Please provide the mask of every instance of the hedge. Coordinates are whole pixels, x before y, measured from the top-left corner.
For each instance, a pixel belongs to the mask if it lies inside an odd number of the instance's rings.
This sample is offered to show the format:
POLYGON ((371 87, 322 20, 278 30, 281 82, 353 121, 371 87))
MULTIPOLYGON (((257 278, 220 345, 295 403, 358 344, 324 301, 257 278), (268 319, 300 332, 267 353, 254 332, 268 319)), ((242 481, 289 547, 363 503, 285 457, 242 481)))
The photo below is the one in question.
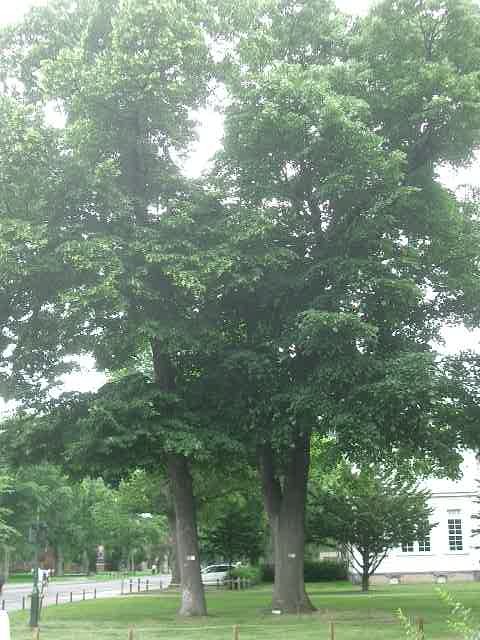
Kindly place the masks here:
MULTIPOLYGON (((328 581, 343 580, 347 579, 348 575, 347 566, 343 563, 338 561, 332 560, 312 561, 306 560, 304 567, 305 582, 315 582, 328 581)), ((261 566, 261 577, 263 582, 274 582, 274 566, 265 564, 261 566)))

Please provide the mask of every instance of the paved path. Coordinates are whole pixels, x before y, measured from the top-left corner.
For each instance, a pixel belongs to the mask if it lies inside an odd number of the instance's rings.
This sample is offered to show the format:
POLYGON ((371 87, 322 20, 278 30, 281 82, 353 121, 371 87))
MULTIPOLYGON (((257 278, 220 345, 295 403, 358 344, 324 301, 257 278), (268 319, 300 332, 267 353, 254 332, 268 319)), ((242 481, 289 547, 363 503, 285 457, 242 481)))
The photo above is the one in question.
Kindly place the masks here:
MULTIPOLYGON (((139 589, 144 593, 147 589, 147 579, 149 590, 157 590, 161 587, 165 588, 170 582, 171 575, 157 575, 131 579, 131 587, 129 578, 124 579, 100 580, 82 578, 53 581, 48 585, 42 606, 49 606, 71 602, 77 602, 85 599, 118 597, 122 594, 122 581, 124 594, 137 593, 139 589)), ((32 583, 7 583, 0 598, 1 605, 8 612, 30 607, 30 597, 32 590, 32 583)))

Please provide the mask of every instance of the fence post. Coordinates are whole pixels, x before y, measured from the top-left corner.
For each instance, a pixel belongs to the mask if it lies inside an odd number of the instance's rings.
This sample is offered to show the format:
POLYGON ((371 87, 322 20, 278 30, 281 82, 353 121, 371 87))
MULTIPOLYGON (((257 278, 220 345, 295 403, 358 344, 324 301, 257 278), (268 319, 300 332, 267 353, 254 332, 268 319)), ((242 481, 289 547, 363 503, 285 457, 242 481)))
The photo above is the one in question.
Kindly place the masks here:
POLYGON ((85 589, 83 589, 83 599, 82 597, 83 601, 85 601, 85 595, 86 597, 85 589))
POLYGON ((141 580, 142 579, 138 578, 138 586, 137 590, 139 594, 141 590, 141 580))
POLYGON ((332 620, 330 623, 330 640, 335 640, 335 624, 332 620))
POLYGON ((22 599, 22 610, 25 610, 25 596, 23 596, 22 599))
POLYGON ((58 605, 59 601, 59 594, 57 591, 56 595, 55 604, 58 605))
POLYGON ((124 581, 122 578, 121 585, 121 595, 124 595, 124 581))
POLYGON ((73 594, 74 593, 70 592, 70 603, 74 602, 73 601, 73 594))
POLYGON ((129 581, 129 592, 131 595, 133 588, 133 582, 131 578, 129 581))
POLYGON ((98 589, 94 588, 94 599, 98 598, 97 597, 97 590, 98 589))
POLYGON ((5 600, 2 600, 2 611, 6 610, 5 609, 5 600))
POLYGON ((235 625, 233 628, 233 640, 239 640, 239 625, 235 625))
POLYGON ((241 589, 241 578, 237 578, 237 584, 236 589, 239 590, 241 589))
POLYGON ((146 590, 148 593, 149 589, 149 580, 147 577, 146 582, 146 590))
POLYGON ((419 637, 423 640, 424 638, 424 621, 422 617, 418 618, 418 627, 419 637))

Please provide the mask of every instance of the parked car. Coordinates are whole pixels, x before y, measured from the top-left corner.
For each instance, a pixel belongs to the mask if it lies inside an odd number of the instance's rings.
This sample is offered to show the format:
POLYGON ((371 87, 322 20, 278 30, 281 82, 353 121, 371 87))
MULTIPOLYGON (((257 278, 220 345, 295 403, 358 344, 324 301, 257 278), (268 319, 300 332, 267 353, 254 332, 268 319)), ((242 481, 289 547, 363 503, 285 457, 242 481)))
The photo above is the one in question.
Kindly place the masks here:
POLYGON ((228 577, 231 567, 226 564, 217 564, 215 565, 210 565, 206 567, 201 571, 202 581, 204 585, 212 585, 223 584, 228 577))

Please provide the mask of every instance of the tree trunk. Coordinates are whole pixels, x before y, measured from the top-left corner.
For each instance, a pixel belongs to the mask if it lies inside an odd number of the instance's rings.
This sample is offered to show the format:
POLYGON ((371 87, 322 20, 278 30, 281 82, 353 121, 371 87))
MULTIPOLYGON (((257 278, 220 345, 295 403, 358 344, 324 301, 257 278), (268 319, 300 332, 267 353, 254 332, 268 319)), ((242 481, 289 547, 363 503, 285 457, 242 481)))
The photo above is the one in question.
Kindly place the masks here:
POLYGON ((89 575, 90 571, 90 563, 88 550, 84 550, 82 554, 82 573, 89 575))
POLYGON ((55 550, 55 575, 58 577, 63 577, 64 575, 64 560, 63 551, 61 547, 57 547, 55 550))
POLYGON ((182 599, 179 615, 188 616, 198 615, 203 616, 207 614, 204 590, 201 576, 198 540, 192 478, 188 466, 187 459, 179 454, 169 454, 168 459, 168 471, 171 482, 175 505, 178 558, 180 571, 182 599))
POLYGON ((368 551, 365 551, 362 555, 362 583, 361 587, 363 592, 368 592, 369 588, 370 570, 370 555, 368 551))
POLYGON ((279 610, 285 613, 311 612, 315 609, 305 591, 304 576, 305 518, 306 493, 309 464, 309 452, 310 434, 303 434, 295 438, 289 453, 289 459, 283 471, 283 486, 275 469, 274 458, 271 447, 266 446, 261 449, 259 459, 265 505, 268 514, 274 543, 275 575, 272 610, 279 610))
POLYGON ((369 574, 364 572, 362 574, 362 592, 368 592, 369 588, 369 574))
POLYGON ((179 584, 181 581, 180 570, 178 558, 178 546, 177 542, 176 519, 175 512, 173 509, 168 511, 167 515, 168 519, 170 539, 170 544, 169 563, 172 573, 171 584, 179 584))
MULTIPOLYGON (((177 554, 180 571, 182 599, 179 614, 185 616, 202 616, 207 615, 205 595, 201 576, 195 502, 193 491, 193 483, 189 468, 187 459, 184 455, 170 452, 167 456, 167 466, 176 519, 177 554)), ((171 393, 175 393, 175 371, 170 359, 167 355, 162 352, 160 341, 154 338, 151 343, 155 380, 160 389, 171 393)))

